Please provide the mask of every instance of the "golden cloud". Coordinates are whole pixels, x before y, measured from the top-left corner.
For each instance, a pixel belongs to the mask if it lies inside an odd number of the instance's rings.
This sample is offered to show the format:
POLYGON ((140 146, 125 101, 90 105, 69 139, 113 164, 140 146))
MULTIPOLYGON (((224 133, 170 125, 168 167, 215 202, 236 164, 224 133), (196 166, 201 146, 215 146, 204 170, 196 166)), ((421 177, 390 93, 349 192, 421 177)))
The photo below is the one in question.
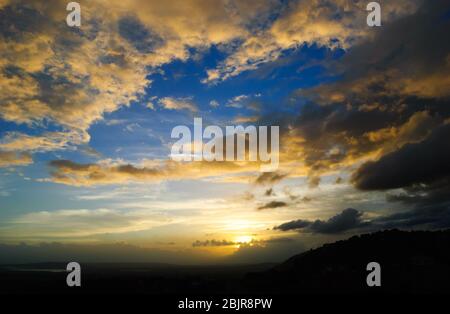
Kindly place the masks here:
MULTIPOLYGON (((0 80, 2 87, 0 102, 2 106, 0 117, 4 120, 38 126, 45 121, 51 121, 68 131, 67 142, 72 140, 71 132, 79 132, 85 144, 90 138, 85 134, 92 123, 103 118, 103 114, 114 111, 120 107, 138 99, 150 82, 146 78, 151 71, 176 59, 185 60, 190 56, 188 48, 196 47, 202 49, 214 44, 223 44, 248 34, 247 26, 250 21, 270 12, 271 2, 249 1, 245 3, 230 3, 226 1, 173 1, 166 3, 159 1, 95 1, 82 4, 82 27, 77 31, 64 24, 67 1, 51 0, 44 3, 25 1, 1 1, 2 18, 9 27, 0 32, 0 80)), ((162 102, 168 109, 176 109, 183 103, 183 108, 194 111, 195 105, 166 100, 162 102)))
POLYGON ((187 110, 196 113, 198 110, 197 106, 193 103, 191 98, 181 98, 165 97, 161 99, 160 98, 159 102, 162 107, 169 110, 187 110))
MULTIPOLYGON (((367 3, 349 0, 327 1, 312 0, 291 2, 278 19, 267 28, 246 37, 244 43, 236 49, 232 55, 216 68, 207 71, 207 76, 204 80, 205 83, 213 83, 219 80, 225 80, 248 70, 254 70, 261 64, 277 60, 283 51, 298 47, 303 44, 315 44, 332 48, 338 47, 347 48, 356 43, 361 39, 371 36, 366 24, 366 7, 367 3), (337 14, 341 17, 336 18, 337 14)), ((413 1, 403 0, 394 2, 382 2, 384 23, 394 20, 402 16, 414 13, 417 9, 420 1, 413 1)))
POLYGON ((28 165, 32 163, 33 163, 33 161, 31 155, 24 153, 19 154, 17 153, 0 151, 0 167, 21 166, 28 165))
POLYGON ((108 161, 102 162, 95 164, 81 164, 67 160, 56 160, 49 163, 52 168, 50 181, 65 184, 77 186, 83 186, 113 184, 120 184, 132 182, 156 182, 164 180, 179 180, 209 178, 233 174, 246 173, 250 179, 250 173, 259 171, 260 164, 256 162, 180 162, 169 160, 162 161, 148 160, 137 166, 130 164, 108 161))

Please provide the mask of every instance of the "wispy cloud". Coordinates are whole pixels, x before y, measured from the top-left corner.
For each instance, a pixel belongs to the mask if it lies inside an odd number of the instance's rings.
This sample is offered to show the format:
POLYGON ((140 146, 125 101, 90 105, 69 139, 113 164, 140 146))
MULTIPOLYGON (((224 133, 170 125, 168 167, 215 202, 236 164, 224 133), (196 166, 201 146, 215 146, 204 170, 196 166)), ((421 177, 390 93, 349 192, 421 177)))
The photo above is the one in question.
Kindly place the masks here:
POLYGON ((165 109, 172 110, 187 110, 194 113, 198 111, 197 107, 192 100, 192 97, 181 98, 165 97, 161 99, 157 102, 165 109))

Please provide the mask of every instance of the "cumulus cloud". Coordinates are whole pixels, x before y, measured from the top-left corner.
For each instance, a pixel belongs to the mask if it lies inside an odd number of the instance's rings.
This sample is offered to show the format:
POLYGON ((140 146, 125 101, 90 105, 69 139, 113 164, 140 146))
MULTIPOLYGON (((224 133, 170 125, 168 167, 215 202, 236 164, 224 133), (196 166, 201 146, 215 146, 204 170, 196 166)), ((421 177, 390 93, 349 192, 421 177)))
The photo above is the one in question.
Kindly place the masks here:
POLYGON ((385 195, 388 202, 404 203, 411 210, 402 214, 395 214, 390 217, 385 217, 383 221, 391 225, 410 226, 424 225, 435 228, 447 226, 450 220, 448 215, 450 196, 450 169, 447 162, 450 157, 450 148, 447 140, 450 135, 450 125, 446 124, 433 130, 430 136, 421 142, 408 144, 399 149, 381 157, 380 159, 363 164, 352 174, 351 181, 357 189, 372 191, 373 190, 393 190, 385 195))
POLYGON ((324 61, 324 65, 333 73, 340 76, 339 80, 296 91, 293 102, 299 104, 299 114, 295 116, 291 114, 261 119, 280 126, 280 159, 285 167, 290 164, 289 176, 308 175, 310 183, 315 186, 320 176, 338 171, 347 171, 351 167, 373 160, 377 160, 409 144, 419 143, 431 135, 434 130, 447 123, 450 116, 447 82, 450 72, 449 64, 450 46, 442 40, 450 28, 450 22, 442 13, 448 11, 448 5, 445 1, 427 2, 416 2, 417 7, 404 16, 395 18, 367 38, 363 38, 352 45, 338 62, 331 60, 324 61), (426 36, 431 32, 436 36, 426 36), (422 86, 414 90, 413 86, 422 86), (408 34, 407 38, 401 34, 408 34))
POLYGON ((431 182, 450 177, 450 166, 448 160, 450 160, 450 144, 448 140, 450 133, 450 125, 446 125, 436 128, 430 136, 422 142, 416 143, 408 144, 396 151, 383 156, 379 160, 366 163, 359 167, 353 175, 351 180, 356 187, 363 190, 383 190, 407 187, 416 184, 427 184, 431 182))
POLYGON ((293 220, 274 227, 273 230, 285 231, 294 231, 319 234, 337 234, 354 231, 355 232, 363 230, 368 231, 384 230, 396 228, 405 230, 422 229, 445 229, 450 227, 450 209, 448 204, 437 204, 434 202, 428 202, 410 209, 398 211, 391 213, 376 215, 370 218, 363 219, 364 212, 349 208, 334 216, 327 220, 307 220, 303 219, 293 220))
MULTIPOLYGON (((270 26, 246 37, 243 43, 233 53, 216 68, 207 71, 207 76, 204 80, 205 83, 212 83, 230 78, 246 71, 255 69, 262 64, 277 60, 285 50, 296 48, 303 44, 315 44, 332 48, 339 47, 348 48, 361 38, 370 37, 366 23, 366 14, 360 14, 366 10, 367 3, 359 1, 338 0, 340 1, 297 1, 289 2, 286 7, 281 10, 280 15, 270 26)), ((419 1, 398 1, 394 3, 382 1, 384 24, 403 16, 413 13, 417 9, 419 1)))
POLYGON ((320 219, 313 221, 300 219, 284 223, 273 228, 276 230, 286 231, 293 230, 304 230, 308 232, 326 234, 334 234, 343 232, 357 228, 365 227, 363 226, 367 225, 363 222, 362 217, 363 213, 355 209, 347 208, 340 213, 332 217, 325 221, 320 219))
MULTIPOLYGON (((1 13, 3 26, 0 35, 0 72, 3 90, 0 100, 2 104, 1 119, 39 128, 48 120, 65 129, 57 134, 43 133, 37 135, 15 134, 16 138, 37 137, 32 146, 36 152, 85 144, 90 140, 88 129, 96 121, 102 119, 103 115, 139 99, 151 82, 147 80, 148 74, 173 60, 187 60, 191 55, 191 48, 205 49, 213 45, 231 54, 222 64, 208 72, 208 81, 224 79, 278 58, 283 51, 305 43, 314 43, 331 47, 352 47, 347 60, 361 60, 362 52, 374 48, 371 38, 382 39, 386 34, 381 30, 382 35, 367 35, 365 3, 343 0, 337 2, 325 1, 302 1, 283 3, 275 1, 251 1, 239 2, 220 1, 206 4, 202 1, 164 4, 157 1, 129 1, 125 4, 116 0, 110 3, 90 2, 83 5, 83 28, 71 29, 60 23, 66 13, 64 1, 51 0, 48 5, 18 1, 2 3, 1 13), (43 141, 42 137, 52 137, 51 142, 43 141)), ((335 107, 316 114, 316 122, 307 112, 299 123, 307 122, 304 127, 295 128, 281 140, 292 144, 282 152, 283 160, 292 161, 304 155, 306 166, 315 170, 325 169, 336 163, 349 163, 375 149, 366 148, 366 143, 358 143, 358 132, 346 132, 342 125, 350 120, 360 120, 360 126, 376 115, 375 121, 387 121, 377 128, 387 128, 383 134, 375 134, 374 123, 368 123, 361 135, 367 134, 366 142, 388 134, 392 116, 398 113, 398 108, 389 109, 385 114, 373 112, 359 112, 356 107, 351 112, 335 107), (311 131, 312 124, 325 132, 322 136, 311 131), (298 143, 305 143, 297 148, 292 148, 298 143)), ((411 26, 424 24, 413 18, 420 1, 383 2, 384 28, 392 27, 397 35, 402 31, 400 20, 411 17, 411 26)), ((191 99, 166 97, 158 103, 166 109, 196 112, 197 108, 191 99)), ((395 40, 384 40, 370 64, 383 60, 396 47, 389 47, 395 40)), ((433 81, 445 83, 446 65, 440 69, 440 73, 417 81, 416 88, 433 81)), ((330 99, 344 99, 342 95, 329 95, 347 88, 327 88, 323 87, 319 94, 330 99)), ((236 96, 230 104, 241 106, 249 95, 236 96)), ((438 62, 444 65, 442 49, 434 49, 438 62)), ((374 103, 365 98, 360 107, 373 108, 374 103)), ((410 40, 422 46, 436 47, 434 42, 426 43, 410 40)), ((349 67, 350 61, 345 61, 345 66, 350 72, 361 73, 349 67)), ((10 149, 17 144, 5 139, 10 149)), ((355 92, 365 90, 348 88, 355 92)), ((439 86, 440 94, 446 90, 439 86)))
MULTIPOLYGON (((39 131, 50 121, 63 129, 61 136, 68 135, 61 141, 78 145, 81 138, 83 145, 89 141, 88 129, 96 121, 102 119, 103 115, 139 99, 151 82, 146 78, 155 69, 174 60, 185 60, 190 57, 190 48, 203 48, 216 44, 225 44, 246 35, 255 18, 271 11, 271 2, 249 1, 245 4, 237 3, 229 5, 227 1, 205 2, 196 0, 164 4, 159 1, 111 1, 107 3, 100 1, 83 3, 82 10, 83 26, 79 29, 70 28, 64 24, 67 1, 51 0, 44 3, 24 1, 2 1, 0 9, 0 78, 2 85, 0 118, 19 124, 25 123, 39 131), (73 132, 80 133, 74 144, 73 132)), ((183 108, 195 112, 194 104, 167 99, 162 103, 169 109, 183 108)), ((50 148, 46 142, 43 150, 50 148)), ((42 133, 36 137, 47 136, 42 133)), ((36 147, 37 152, 43 149, 36 147)))

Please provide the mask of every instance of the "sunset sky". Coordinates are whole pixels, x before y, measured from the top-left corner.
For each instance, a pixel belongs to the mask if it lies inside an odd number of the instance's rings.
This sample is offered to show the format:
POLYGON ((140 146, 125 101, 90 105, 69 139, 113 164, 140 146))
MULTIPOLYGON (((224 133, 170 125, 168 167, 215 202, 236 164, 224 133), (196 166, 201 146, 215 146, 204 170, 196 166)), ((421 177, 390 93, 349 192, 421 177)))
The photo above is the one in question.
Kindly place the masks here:
POLYGON ((0 0, 0 252, 10 261, 61 259, 72 256, 89 260, 188 263, 278 261, 322 243, 346 238, 352 235, 389 228, 434 229, 450 227, 450 6, 448 1, 382 0, 382 27, 369 27, 366 23, 368 1, 348 0, 278 1, 274 0, 154 1, 108 0, 80 1, 82 22, 81 28, 66 26, 66 0, 28 1, 0 0), (256 162, 171 162, 171 129, 178 125, 192 126, 195 117, 203 118, 203 125, 280 125, 280 164, 277 171, 263 173, 256 162))

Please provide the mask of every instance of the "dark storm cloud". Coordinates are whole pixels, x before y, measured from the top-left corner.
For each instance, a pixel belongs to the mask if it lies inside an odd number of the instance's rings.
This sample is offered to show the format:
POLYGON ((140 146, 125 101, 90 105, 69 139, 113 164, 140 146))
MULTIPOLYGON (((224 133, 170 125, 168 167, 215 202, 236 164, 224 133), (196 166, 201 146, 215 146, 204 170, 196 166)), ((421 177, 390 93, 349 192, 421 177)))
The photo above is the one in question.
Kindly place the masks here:
POLYGON ((392 202, 401 202, 408 205, 413 205, 422 206, 434 204, 444 204, 450 201, 450 177, 445 178, 428 184, 416 184, 409 187, 403 188, 402 192, 390 193, 386 196, 387 201, 392 202))
MULTIPOLYGON (((386 119, 390 126, 400 125, 405 118, 426 111, 435 122, 416 125, 416 129, 411 133, 415 140, 409 140, 386 153, 377 160, 365 163, 352 174, 351 181, 356 188, 366 191, 400 189, 389 193, 386 197, 388 202, 399 202, 409 207, 407 212, 390 215, 373 220, 373 225, 382 228, 444 228, 450 225, 449 207, 450 197, 450 144, 450 126, 447 121, 450 116, 450 42, 446 39, 450 30, 450 21, 448 14, 450 7, 448 1, 426 1, 417 13, 389 25, 378 34, 374 40, 353 48, 345 57, 343 65, 347 70, 346 80, 333 88, 349 89, 346 98, 359 108, 370 102, 375 104, 370 112, 382 109, 383 113, 392 108, 396 108, 395 117, 386 119), (367 55, 371 56, 369 63, 367 55)), ((397 140, 398 135, 391 140, 397 140)))
POLYGON ((287 231, 293 230, 312 233, 323 234, 338 234, 347 231, 354 230, 371 232, 379 230, 396 229, 410 230, 415 229, 429 229, 433 230, 450 228, 450 202, 443 204, 430 204, 416 207, 411 209, 384 215, 362 221, 361 217, 365 214, 361 211, 349 208, 325 221, 319 220, 314 221, 301 219, 290 221, 274 227, 274 230, 287 231))
MULTIPOLYGON (((406 143, 420 141, 432 130, 450 116, 450 43, 447 39, 450 31, 450 19, 444 15, 450 10, 449 1, 424 1, 423 6, 414 14, 372 30, 373 38, 362 42, 348 50, 342 58, 328 66, 341 78, 331 83, 326 83, 312 88, 302 89, 297 92, 298 100, 302 105, 298 117, 283 124, 291 127, 281 129, 282 135, 287 136, 292 134, 302 138, 302 157, 312 176, 326 171, 335 166, 361 158, 380 149, 387 152, 406 143), (415 119, 420 113, 429 115, 429 119, 419 124, 415 119), (410 127, 407 136, 402 128, 410 127)), ((284 145, 292 144, 288 137, 284 145)))
POLYGON ((394 228, 405 229, 423 228, 430 229, 443 229, 450 228, 450 204, 445 205, 435 205, 419 207, 412 210, 380 217, 374 219, 370 222, 379 229, 390 229, 394 228))
POLYGON ((377 161, 363 164, 352 176, 352 183, 358 188, 364 190, 383 190, 392 189, 410 186, 414 184, 425 184, 450 176, 450 125, 445 125, 433 131, 429 138, 419 143, 411 144, 407 144, 398 150, 384 156, 377 161))
POLYGON ((332 217, 326 221, 318 220, 314 221, 308 228, 313 232, 318 233, 331 234, 343 232, 349 230, 360 227, 364 225, 361 219, 362 214, 363 213, 355 209, 349 208, 344 210, 339 214, 332 217))
POLYGON ((449 96, 448 86, 445 80, 440 82, 430 75, 441 74, 445 75, 449 73, 448 60, 448 55, 450 51, 450 43, 447 39, 450 28, 450 19, 445 15, 450 9, 449 1, 441 0, 435 1, 423 1, 421 8, 416 13, 372 30, 373 38, 354 46, 335 64, 337 73, 343 75, 343 79, 339 80, 335 83, 322 85, 311 89, 298 91, 300 95, 311 97, 321 102, 331 103, 370 104, 368 101, 377 99, 381 104, 394 100, 399 96, 405 95, 424 96, 431 98, 442 96, 442 94, 449 96), (404 90, 409 84, 418 82, 427 77, 429 83, 421 85, 423 90, 415 89, 404 90), (431 90, 438 85, 446 90, 431 90))
POLYGON ((307 227, 311 225, 312 222, 311 221, 299 219, 300 220, 295 220, 284 223, 278 226, 274 227, 275 230, 287 231, 292 230, 302 229, 307 227))
POLYGON ((271 209, 280 207, 284 207, 288 205, 286 202, 280 201, 272 201, 270 202, 259 207, 258 206, 258 210, 271 209))
POLYGON ((375 38, 352 48, 343 60, 343 65, 346 69, 347 78, 359 78, 363 75, 394 68, 400 70, 403 75, 411 75, 415 77, 429 73, 444 70, 450 47, 448 36, 450 21, 448 14, 450 7, 449 2, 445 0, 438 0, 434 1, 423 1, 421 8, 414 14, 405 17, 375 30, 375 38))
POLYGON ((365 227, 366 223, 363 222, 361 218, 363 213, 355 209, 349 208, 344 210, 340 213, 336 215, 325 221, 321 220, 310 221, 308 220, 296 220, 281 224, 281 225, 274 227, 275 230, 287 231, 292 230, 304 230, 308 232, 326 234, 334 234, 339 233, 353 229, 358 228, 365 227))

